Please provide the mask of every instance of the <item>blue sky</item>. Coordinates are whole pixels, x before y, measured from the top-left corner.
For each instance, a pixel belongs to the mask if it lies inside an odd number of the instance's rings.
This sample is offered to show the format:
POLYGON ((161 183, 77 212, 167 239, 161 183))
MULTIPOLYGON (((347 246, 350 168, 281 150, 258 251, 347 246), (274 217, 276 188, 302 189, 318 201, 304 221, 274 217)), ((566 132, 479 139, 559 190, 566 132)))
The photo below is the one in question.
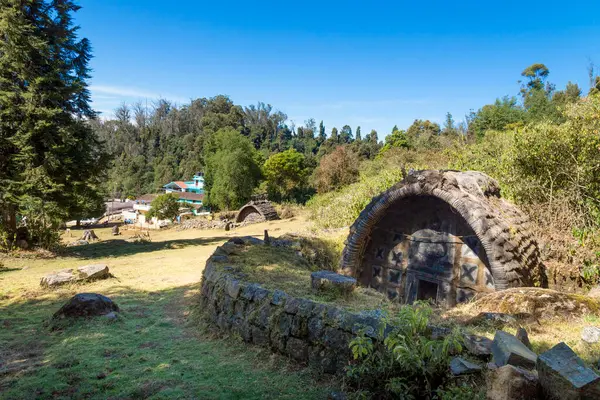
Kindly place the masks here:
POLYGON ((91 86, 94 107, 108 117, 118 104, 152 100, 161 97, 183 104, 193 98, 227 94, 237 104, 246 105, 262 101, 286 113, 297 126, 310 117, 324 121, 327 128, 360 125, 363 133, 375 128, 382 138, 396 125, 405 129, 417 118, 442 122, 448 110, 459 122, 470 109, 476 109, 500 96, 518 94, 520 72, 535 61, 545 63, 551 71, 549 79, 561 88, 570 80, 588 89, 587 65, 590 59, 600 65, 600 1, 555 1, 537 2, 495 1, 332 2, 328 1, 271 2, 231 1, 80 0, 81 9, 75 16, 81 28, 80 34, 89 38, 94 49, 91 86))

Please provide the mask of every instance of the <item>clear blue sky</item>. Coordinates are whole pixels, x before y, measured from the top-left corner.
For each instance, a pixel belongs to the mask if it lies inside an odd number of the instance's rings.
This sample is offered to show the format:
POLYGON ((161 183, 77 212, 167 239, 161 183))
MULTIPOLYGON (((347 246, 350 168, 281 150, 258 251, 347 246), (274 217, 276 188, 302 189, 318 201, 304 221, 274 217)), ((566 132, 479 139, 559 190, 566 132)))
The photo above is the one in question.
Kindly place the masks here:
POLYGON ((91 86, 94 107, 108 116, 118 104, 162 97, 182 104, 193 98, 227 94, 237 104, 246 105, 262 101, 284 112, 299 126, 309 117, 324 121, 327 128, 360 125, 363 133, 375 128, 382 139, 396 125, 406 129, 416 117, 441 122, 449 110, 459 122, 470 109, 476 109, 498 97, 518 94, 520 73, 530 63, 543 62, 550 68, 550 78, 560 89, 570 80, 588 89, 587 67, 589 58, 600 65, 600 1, 548 1, 544 2, 504 1, 365 1, 361 2, 301 1, 229 1, 81 0, 82 9, 76 14, 76 22, 81 25, 80 33, 91 40, 94 52, 91 86))

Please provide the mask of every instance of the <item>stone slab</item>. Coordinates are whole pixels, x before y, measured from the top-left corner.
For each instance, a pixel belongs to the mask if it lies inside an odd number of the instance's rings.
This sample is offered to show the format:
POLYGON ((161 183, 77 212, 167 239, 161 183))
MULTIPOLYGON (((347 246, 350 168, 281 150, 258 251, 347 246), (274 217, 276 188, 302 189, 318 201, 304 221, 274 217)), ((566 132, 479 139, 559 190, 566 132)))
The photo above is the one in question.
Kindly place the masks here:
POLYGON ((491 348, 494 362, 499 366, 503 366, 509 364, 514 366, 532 369, 536 366, 537 355, 529 349, 513 335, 503 331, 496 331, 496 333, 491 348))
POLYGON ((600 377, 593 370, 586 366, 583 362, 573 351, 570 347, 563 342, 561 342, 549 350, 541 354, 538 359, 537 366, 540 382, 545 393, 551 399, 571 400, 580 399, 600 399, 600 377))
POLYGON ((332 271, 323 270, 311 273, 311 285, 313 289, 318 291, 329 290, 338 290, 343 293, 349 293, 353 291, 356 286, 357 281, 354 278, 336 273, 332 271))

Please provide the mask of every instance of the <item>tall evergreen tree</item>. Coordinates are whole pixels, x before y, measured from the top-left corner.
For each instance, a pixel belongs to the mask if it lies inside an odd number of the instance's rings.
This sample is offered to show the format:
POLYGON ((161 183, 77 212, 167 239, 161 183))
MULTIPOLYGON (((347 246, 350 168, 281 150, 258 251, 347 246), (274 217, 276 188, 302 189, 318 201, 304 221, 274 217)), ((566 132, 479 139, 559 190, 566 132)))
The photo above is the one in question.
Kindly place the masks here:
POLYGON ((344 144, 351 143, 353 140, 351 127, 348 125, 344 125, 339 135, 339 142, 344 144))
POLYGON ((336 127, 335 127, 333 128, 332 129, 330 139, 333 143, 339 143, 340 139, 339 138, 338 131, 336 127))
POLYGON ((0 184, 3 190, 0 196, 0 227, 10 239, 17 229, 17 217, 36 203, 37 212, 49 226, 70 217, 81 217, 87 213, 100 210, 103 201, 97 190, 107 162, 101 144, 87 123, 96 116, 89 103, 90 95, 86 85, 89 75, 88 63, 91 57, 91 47, 88 39, 76 37, 77 27, 73 25, 72 14, 80 8, 70 0, 0 0, 0 184))
POLYGON ((326 135, 325 127, 323 121, 321 121, 319 127, 319 134, 317 139, 317 143, 319 146, 324 143, 327 138, 326 135))
POLYGON ((356 139, 354 139, 358 142, 361 142, 362 140, 361 132, 361 128, 359 125, 356 129, 356 139))

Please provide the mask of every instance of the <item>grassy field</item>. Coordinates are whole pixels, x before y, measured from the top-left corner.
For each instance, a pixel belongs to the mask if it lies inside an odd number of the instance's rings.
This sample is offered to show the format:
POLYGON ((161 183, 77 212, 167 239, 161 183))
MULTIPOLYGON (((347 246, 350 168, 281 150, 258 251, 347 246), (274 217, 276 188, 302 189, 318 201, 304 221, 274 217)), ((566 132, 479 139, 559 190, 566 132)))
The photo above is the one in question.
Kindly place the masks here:
MULTIPOLYGON (((259 348, 242 344, 233 338, 220 339, 203 330, 193 313, 201 275, 206 259, 217 246, 233 235, 262 235, 265 228, 274 236, 289 232, 299 232, 307 227, 302 219, 257 224, 229 232, 192 230, 177 232, 173 230, 151 233, 152 242, 140 244, 127 242, 133 231, 123 231, 123 235, 114 240, 108 229, 95 229, 101 241, 89 245, 69 248, 63 256, 46 258, 27 256, 0 259, 4 266, 0 273, 0 399, 85 398, 110 399, 163 398, 254 399, 276 398, 307 399, 325 398, 336 382, 322 381, 310 371, 259 348), (52 314, 71 296, 81 292, 98 292, 110 297, 123 309, 118 321, 110 321, 102 317, 75 323, 53 331, 49 323, 52 314), (39 287, 40 278, 50 272, 65 268, 72 268, 91 263, 107 263, 114 278, 47 291, 39 287)), ((66 242, 73 241, 82 232, 72 231, 66 242)))

